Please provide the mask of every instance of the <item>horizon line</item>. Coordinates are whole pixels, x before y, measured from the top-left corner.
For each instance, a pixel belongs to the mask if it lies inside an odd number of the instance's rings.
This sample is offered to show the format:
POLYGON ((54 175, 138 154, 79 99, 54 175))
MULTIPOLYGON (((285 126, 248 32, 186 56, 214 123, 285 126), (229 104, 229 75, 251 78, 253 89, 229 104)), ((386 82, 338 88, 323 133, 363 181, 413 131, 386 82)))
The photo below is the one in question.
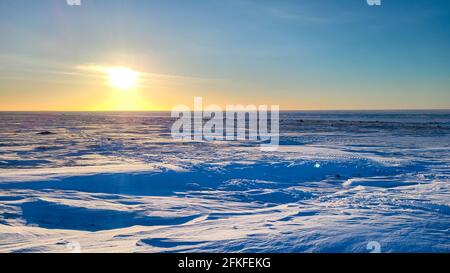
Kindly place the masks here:
MULTIPOLYGON (((340 111, 344 112, 359 111, 450 111, 450 108, 390 108, 381 108, 377 109, 295 109, 279 110, 279 112, 311 112, 332 111, 340 111)), ((21 113, 46 113, 44 112, 53 113, 64 112, 71 113, 69 112, 76 113, 88 112, 97 113, 120 112, 170 112, 173 110, 0 110, 0 113, 6 113, 10 112, 21 113)))

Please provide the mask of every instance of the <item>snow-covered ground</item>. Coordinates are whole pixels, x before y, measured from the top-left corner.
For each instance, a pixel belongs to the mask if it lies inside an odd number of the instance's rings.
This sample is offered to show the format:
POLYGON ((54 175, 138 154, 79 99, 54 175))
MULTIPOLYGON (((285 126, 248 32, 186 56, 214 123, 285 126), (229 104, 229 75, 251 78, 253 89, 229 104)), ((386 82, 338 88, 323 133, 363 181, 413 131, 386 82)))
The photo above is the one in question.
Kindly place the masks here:
POLYGON ((164 113, 0 113, 0 252, 327 252, 368 252, 368 242, 378 242, 382 252, 450 252, 450 111, 431 112, 302 112, 281 114, 281 146, 277 152, 262 152, 257 143, 237 142, 183 142, 171 140, 170 131, 172 120, 164 113))

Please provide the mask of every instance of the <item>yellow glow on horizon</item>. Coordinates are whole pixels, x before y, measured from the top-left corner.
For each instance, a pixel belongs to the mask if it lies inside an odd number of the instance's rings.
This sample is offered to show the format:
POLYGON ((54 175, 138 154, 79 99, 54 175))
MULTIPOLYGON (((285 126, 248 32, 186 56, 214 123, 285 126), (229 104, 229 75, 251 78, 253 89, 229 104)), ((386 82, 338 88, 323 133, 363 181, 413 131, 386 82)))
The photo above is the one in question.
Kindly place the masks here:
POLYGON ((141 95, 137 90, 129 90, 126 92, 117 91, 112 93, 110 97, 105 101, 97 106, 95 110, 98 111, 141 111, 152 110, 153 106, 144 98, 141 95))
POLYGON ((107 69, 107 73, 109 81, 109 85, 115 88, 122 90, 128 90, 137 86, 137 82, 139 77, 139 73, 130 69, 126 67, 111 67, 107 69))

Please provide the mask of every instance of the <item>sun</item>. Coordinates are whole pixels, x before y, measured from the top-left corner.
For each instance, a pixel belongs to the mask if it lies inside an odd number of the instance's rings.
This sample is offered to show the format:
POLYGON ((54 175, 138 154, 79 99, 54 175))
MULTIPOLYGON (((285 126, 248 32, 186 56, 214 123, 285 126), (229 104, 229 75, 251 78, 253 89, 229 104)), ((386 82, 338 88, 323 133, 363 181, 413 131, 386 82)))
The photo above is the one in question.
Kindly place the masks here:
POLYGON ((139 73, 130 69, 131 68, 123 67, 111 67, 107 69, 107 73, 109 81, 109 85, 115 88, 122 90, 127 90, 133 88, 137 86, 137 82, 139 77, 139 73))

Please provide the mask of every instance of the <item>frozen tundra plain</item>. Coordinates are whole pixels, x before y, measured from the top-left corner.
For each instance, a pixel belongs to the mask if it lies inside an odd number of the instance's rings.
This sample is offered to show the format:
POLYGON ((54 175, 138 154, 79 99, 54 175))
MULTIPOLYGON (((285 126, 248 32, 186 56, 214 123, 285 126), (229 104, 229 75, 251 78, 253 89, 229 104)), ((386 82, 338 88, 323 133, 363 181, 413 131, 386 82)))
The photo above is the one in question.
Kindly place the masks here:
POLYGON ((204 142, 182 142, 171 139, 170 128, 173 121, 167 113, 0 113, 0 252, 369 252, 368 242, 377 242, 382 252, 450 252, 450 111, 429 112, 285 112, 281 114, 280 126, 281 138, 279 151, 261 152, 258 143, 230 141, 204 142))

